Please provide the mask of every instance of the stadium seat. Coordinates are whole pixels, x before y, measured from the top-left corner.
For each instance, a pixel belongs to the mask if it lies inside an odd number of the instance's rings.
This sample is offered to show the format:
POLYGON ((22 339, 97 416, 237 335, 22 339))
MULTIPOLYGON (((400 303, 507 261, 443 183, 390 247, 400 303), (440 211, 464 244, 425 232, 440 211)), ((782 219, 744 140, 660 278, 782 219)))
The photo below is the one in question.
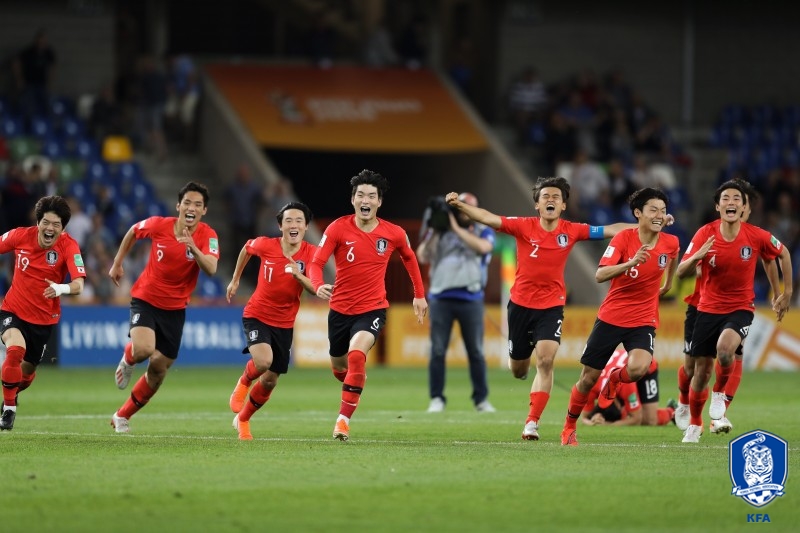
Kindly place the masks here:
POLYGON ((52 159, 58 159, 63 157, 67 154, 63 142, 57 138, 51 136, 50 138, 44 139, 42 143, 41 150, 42 154, 52 159))
POLYGON ((39 143, 36 139, 28 137, 15 137, 8 140, 8 146, 11 159, 15 161, 22 161, 28 156, 37 154, 39 151, 39 143))
POLYGON ((81 159, 90 160, 94 160, 99 159, 100 155, 99 147, 93 139, 82 138, 77 140, 74 146, 74 154, 81 159))
POLYGON ((89 183, 93 185, 99 183, 110 183, 111 179, 110 172, 107 164, 102 161, 92 161, 87 164, 86 173, 86 177, 89 183))
POLYGON ((133 156, 133 150, 130 140, 124 136, 107 136, 103 142, 102 151, 102 156, 105 161, 112 163, 126 162, 132 160, 133 156))
POLYGON ((73 101, 66 97, 57 97, 52 100, 50 110, 52 115, 61 121, 66 117, 72 117, 75 113, 75 105, 73 101))
POLYGON ((39 139, 43 139, 54 134, 54 129, 53 124, 49 117, 43 116, 35 116, 30 118, 30 134, 39 138, 39 139))
POLYGON ((59 178, 62 187, 67 188, 70 183, 80 180, 82 178, 84 170, 82 161, 74 158, 70 158, 66 159, 59 159, 54 162, 59 178))
POLYGON ((10 139, 24 135, 23 120, 19 117, 7 114, 0 118, 0 136, 10 139))
POLYGON ((80 119, 69 116, 62 120, 60 129, 65 138, 72 140, 76 140, 83 137, 85 129, 83 123, 80 119))

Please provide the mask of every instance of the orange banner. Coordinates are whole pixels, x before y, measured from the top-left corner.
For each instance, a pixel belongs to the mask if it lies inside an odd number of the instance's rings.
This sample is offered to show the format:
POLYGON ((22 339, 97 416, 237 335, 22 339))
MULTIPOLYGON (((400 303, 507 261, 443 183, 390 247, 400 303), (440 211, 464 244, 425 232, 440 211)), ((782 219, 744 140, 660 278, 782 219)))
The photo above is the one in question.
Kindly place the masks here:
POLYGON ((383 69, 379 70, 345 66, 322 69, 306 66, 229 65, 212 64, 205 67, 206 71, 258 142, 265 147, 312 150, 387 153, 451 153, 480 151, 487 148, 486 140, 470 121, 434 73, 427 70, 383 69))

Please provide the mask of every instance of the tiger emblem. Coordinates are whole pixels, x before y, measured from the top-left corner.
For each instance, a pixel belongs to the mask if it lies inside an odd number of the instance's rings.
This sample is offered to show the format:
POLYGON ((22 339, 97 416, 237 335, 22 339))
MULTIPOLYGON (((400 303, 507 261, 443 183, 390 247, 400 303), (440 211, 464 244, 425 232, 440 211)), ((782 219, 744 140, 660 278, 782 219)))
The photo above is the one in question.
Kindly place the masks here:
POLYGON ((757 438, 745 444, 742 450, 742 454, 745 462, 744 475, 745 482, 750 486, 772 483, 773 461, 771 449, 761 444, 766 440, 764 434, 758 434, 757 438))

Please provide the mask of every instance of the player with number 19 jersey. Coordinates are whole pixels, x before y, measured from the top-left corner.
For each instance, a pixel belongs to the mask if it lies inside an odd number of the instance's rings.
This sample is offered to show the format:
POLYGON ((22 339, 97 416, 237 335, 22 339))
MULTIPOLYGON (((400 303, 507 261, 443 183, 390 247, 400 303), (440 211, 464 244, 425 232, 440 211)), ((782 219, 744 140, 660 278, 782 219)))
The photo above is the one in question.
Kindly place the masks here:
POLYGON ((566 292, 564 280, 564 272, 569 253, 577 242, 592 239, 603 239, 603 227, 571 222, 560 219, 556 228, 550 232, 543 228, 538 217, 501 217, 500 231, 515 237, 516 241, 518 264, 514 283, 510 291, 510 299, 516 304, 532 309, 546 309, 566 304, 566 292))
MULTIPOLYGON (((617 276, 611 280, 609 291, 598 311, 598 318, 604 322, 620 327, 658 326, 659 322, 658 306, 659 302, 659 292, 664 274, 672 261, 677 259, 679 251, 679 241, 676 236, 661 232, 658 236, 657 244, 649 252, 649 260, 629 269, 622 275, 617 276)), ((630 261, 642 246, 637 229, 626 229, 617 234, 610 242, 599 263, 599 267, 616 265, 630 261)))
MULTIPOLYGON (((150 217, 137 223, 133 226, 136 239, 150 238, 151 242, 149 259, 143 272, 131 288, 131 296, 142 300, 162 310, 176 310, 186 308, 197 281, 200 269, 193 256, 186 246, 177 240, 174 232, 176 217, 150 217)), ((204 253, 219 258, 218 238, 216 232, 206 223, 200 222, 192 235, 196 245, 204 253)))
POLYGON ((337 268, 333 294, 330 301, 330 309, 345 315, 355 315, 390 307, 386 297, 385 276, 390 257, 394 251, 398 251, 413 284, 414 298, 424 298, 424 287, 415 253, 410 246, 406 232, 400 226, 379 218, 377 226, 370 232, 365 232, 357 227, 355 214, 337 218, 326 229, 310 267, 310 278, 316 291, 324 283, 322 271, 330 256, 334 255, 337 268))
MULTIPOLYGON (((279 328, 292 328, 298 313, 303 286, 296 280, 291 272, 286 272, 285 267, 289 264, 282 250, 281 238, 258 237, 245 242, 246 253, 261 258, 261 266, 256 288, 244 309, 243 317, 256 319, 268 325, 279 328)), ((301 273, 305 275, 317 249, 315 245, 302 241, 299 250, 291 257, 299 266, 301 273)))
POLYGON ((28 323, 38 325, 52 325, 58 323, 60 316, 60 298, 45 298, 42 294, 48 286, 46 279, 56 283, 63 283, 69 273, 70 278, 86 277, 85 269, 77 241, 64 231, 51 248, 42 248, 38 239, 38 226, 11 229, 0 238, 0 255, 15 250, 13 282, 2 303, 2 310, 10 312, 28 323))
POLYGON ((736 238, 729 242, 725 241, 720 231, 721 220, 716 220, 698 229, 684 255, 684 260, 688 258, 711 237, 715 238, 713 245, 704 258, 699 262, 704 280, 697 308, 701 312, 715 314, 728 314, 739 310, 754 311, 754 286, 755 271, 759 256, 765 260, 773 260, 779 256, 783 247, 782 243, 768 232, 756 226, 743 222, 736 238))

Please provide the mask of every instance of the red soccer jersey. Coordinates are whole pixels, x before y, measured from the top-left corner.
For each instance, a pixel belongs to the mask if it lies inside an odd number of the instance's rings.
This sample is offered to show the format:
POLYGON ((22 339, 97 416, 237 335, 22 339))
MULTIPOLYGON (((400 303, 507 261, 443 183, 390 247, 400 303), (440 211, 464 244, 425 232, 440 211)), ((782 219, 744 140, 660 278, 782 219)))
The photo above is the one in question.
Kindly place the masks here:
POLYGON ((515 236, 517 252, 517 269, 514 283, 510 291, 510 298, 515 304, 534 309, 544 309, 565 305, 566 295, 564 272, 569 253, 576 243, 590 238, 590 225, 561 220, 553 231, 548 231, 542 228, 539 217, 501 217, 501 224, 499 231, 515 236))
MULTIPOLYGON (((611 280, 609 291, 599 309, 598 318, 603 321, 619 327, 658 326, 659 322, 658 306, 659 302, 659 292, 664 274, 671 261, 677 258, 679 251, 679 239, 673 235, 661 233, 654 248, 649 251, 650 256, 648 260, 611 280)), ((601 267, 621 264, 630 260, 642 246, 637 228, 622 230, 611 240, 599 263, 601 267)))
POLYGON ((389 259, 395 249, 399 252, 405 267, 411 277, 415 298, 424 298, 424 286, 414 251, 410 247, 406 233, 401 227, 378 218, 378 225, 370 233, 357 228, 355 215, 348 215, 337 219, 327 227, 312 262, 310 269, 310 277, 315 290, 324 283, 322 274, 324 266, 333 253, 336 267, 336 276, 335 287, 330 303, 330 308, 342 314, 354 315, 388 307, 389 303, 386 298, 385 277, 389 259))
POLYGON ((754 285, 755 270, 759 257, 768 260, 776 259, 783 247, 782 243, 768 232, 756 226, 742 222, 740 230, 734 241, 726 242, 720 231, 721 220, 717 220, 699 228, 683 256, 684 260, 693 255, 693 251, 702 246, 711 236, 715 237, 714 244, 703 259, 699 262, 705 282, 702 287, 700 300, 697 306, 699 311, 716 314, 726 314, 739 310, 754 311, 754 285))
MULTIPOLYGON (((291 273, 284 272, 288 262, 283 254, 280 238, 258 237, 247 241, 245 248, 248 253, 261 259, 261 267, 256 289, 244 309, 243 317, 254 318, 266 324, 281 328, 292 328, 299 308, 303 287, 291 273)), ((307 268, 310 264, 317 247, 304 241, 292 258, 298 265, 302 273, 307 275, 307 268)))
POLYGON ((60 298, 47 299, 43 294, 48 285, 45 279, 58 283, 65 282, 68 274, 71 279, 86 277, 84 265, 77 242, 67 233, 62 233, 51 248, 45 249, 41 248, 38 242, 38 226, 11 229, 0 238, 0 254, 14 250, 15 260, 12 284, 2 303, 2 309, 11 312, 26 322, 37 325, 49 325, 56 324, 60 317, 60 298))
MULTIPOLYGON (((187 247, 176 239, 174 227, 177 221, 177 217, 150 217, 134 225, 134 232, 136 239, 151 238, 151 248, 149 258, 143 273, 134 284, 131 290, 131 296, 145 301, 157 308, 165 310, 183 309, 187 306, 198 279, 200 269, 187 247)), ((217 234, 210 226, 201 222, 196 228, 192 236, 197 247, 205 254, 211 254, 219 259, 219 248, 217 234)))

